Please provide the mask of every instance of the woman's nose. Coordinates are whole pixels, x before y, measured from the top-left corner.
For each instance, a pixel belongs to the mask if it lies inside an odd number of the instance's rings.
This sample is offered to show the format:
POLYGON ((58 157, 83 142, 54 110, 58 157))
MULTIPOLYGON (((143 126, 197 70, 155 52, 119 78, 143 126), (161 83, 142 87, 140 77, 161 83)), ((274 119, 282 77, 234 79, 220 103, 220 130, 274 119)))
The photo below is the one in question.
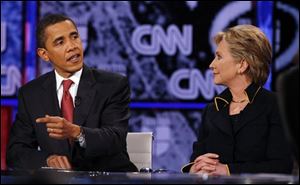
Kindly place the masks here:
POLYGON ((209 67, 210 69, 214 69, 214 60, 210 63, 209 67))

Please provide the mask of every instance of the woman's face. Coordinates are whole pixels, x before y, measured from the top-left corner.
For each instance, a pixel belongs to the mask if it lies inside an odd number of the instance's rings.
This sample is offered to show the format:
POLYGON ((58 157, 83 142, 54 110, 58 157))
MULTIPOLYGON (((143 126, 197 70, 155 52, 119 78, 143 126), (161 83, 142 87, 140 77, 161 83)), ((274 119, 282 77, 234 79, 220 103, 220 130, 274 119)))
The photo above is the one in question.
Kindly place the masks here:
POLYGON ((227 42, 223 39, 218 45, 216 51, 214 60, 212 62, 209 67, 213 71, 214 77, 214 83, 218 85, 223 85, 228 86, 233 83, 235 83, 237 77, 240 64, 231 54, 229 50, 229 46, 227 42))

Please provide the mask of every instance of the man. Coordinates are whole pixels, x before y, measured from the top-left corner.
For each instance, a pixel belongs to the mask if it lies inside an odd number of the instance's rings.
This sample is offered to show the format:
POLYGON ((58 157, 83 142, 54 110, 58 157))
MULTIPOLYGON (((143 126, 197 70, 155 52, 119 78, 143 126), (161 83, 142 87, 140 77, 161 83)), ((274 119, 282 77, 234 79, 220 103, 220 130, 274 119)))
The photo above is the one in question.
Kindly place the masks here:
POLYGON ((23 86, 19 91, 19 103, 17 116, 12 128, 8 147, 7 162, 9 167, 17 169, 37 169, 45 166, 62 169, 110 171, 137 171, 136 167, 130 162, 126 147, 126 142, 129 114, 130 91, 127 79, 123 76, 107 72, 93 70, 83 64, 83 52, 82 43, 75 23, 69 18, 62 15, 55 14, 44 17, 39 24, 37 30, 38 47, 37 52, 40 57, 53 65, 54 71, 45 74, 23 86))

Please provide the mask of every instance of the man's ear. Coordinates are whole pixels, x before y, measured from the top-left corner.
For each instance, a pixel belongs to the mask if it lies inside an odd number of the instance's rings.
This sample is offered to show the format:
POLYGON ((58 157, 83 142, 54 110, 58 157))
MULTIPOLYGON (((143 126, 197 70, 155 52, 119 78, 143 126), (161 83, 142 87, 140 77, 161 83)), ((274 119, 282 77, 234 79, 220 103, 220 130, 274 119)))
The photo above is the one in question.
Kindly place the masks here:
POLYGON ((37 51, 37 55, 38 53, 39 57, 43 59, 43 60, 48 62, 50 60, 48 54, 47 50, 44 48, 38 48, 37 51))

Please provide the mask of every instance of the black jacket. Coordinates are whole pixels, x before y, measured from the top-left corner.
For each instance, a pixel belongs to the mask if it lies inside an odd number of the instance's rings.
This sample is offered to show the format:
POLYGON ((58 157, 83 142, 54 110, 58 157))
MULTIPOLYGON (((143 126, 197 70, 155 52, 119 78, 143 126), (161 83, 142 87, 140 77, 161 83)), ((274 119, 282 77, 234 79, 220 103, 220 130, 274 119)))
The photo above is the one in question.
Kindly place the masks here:
MULTIPOLYGON (((228 164, 231 173, 291 173, 292 167, 292 162, 290 153, 282 127, 278 109, 277 100, 275 94, 254 84, 252 84, 245 90, 250 102, 241 112, 235 129, 233 129, 229 114, 229 103, 233 99, 229 89, 225 89, 219 96, 215 97, 214 102, 208 105, 203 112, 203 121, 200 127, 198 141, 193 144, 193 153, 190 161, 194 161, 197 157, 206 153, 215 153, 219 155, 220 162, 224 164, 228 164)), ((184 173, 190 170, 191 165, 188 165, 183 168, 184 173)))
POLYGON ((130 99, 130 91, 127 79, 119 75, 103 71, 94 70, 84 66, 78 89, 74 112, 74 123, 82 126, 83 128, 86 140, 86 149, 82 148, 76 141, 72 148, 67 139, 63 140, 57 140, 49 137, 46 128, 46 124, 39 124, 34 121, 38 118, 43 117, 47 114, 53 116, 61 116, 56 90, 56 82, 54 70, 28 83, 19 90, 18 99, 19 97, 18 111, 15 122, 11 130, 7 154, 7 163, 10 168, 25 169, 36 169, 46 165, 46 158, 50 155, 55 154, 68 156, 73 168, 77 170, 119 171, 137 171, 137 168, 130 162, 126 148, 126 140, 128 125, 128 120, 130 116, 128 106, 130 99))

